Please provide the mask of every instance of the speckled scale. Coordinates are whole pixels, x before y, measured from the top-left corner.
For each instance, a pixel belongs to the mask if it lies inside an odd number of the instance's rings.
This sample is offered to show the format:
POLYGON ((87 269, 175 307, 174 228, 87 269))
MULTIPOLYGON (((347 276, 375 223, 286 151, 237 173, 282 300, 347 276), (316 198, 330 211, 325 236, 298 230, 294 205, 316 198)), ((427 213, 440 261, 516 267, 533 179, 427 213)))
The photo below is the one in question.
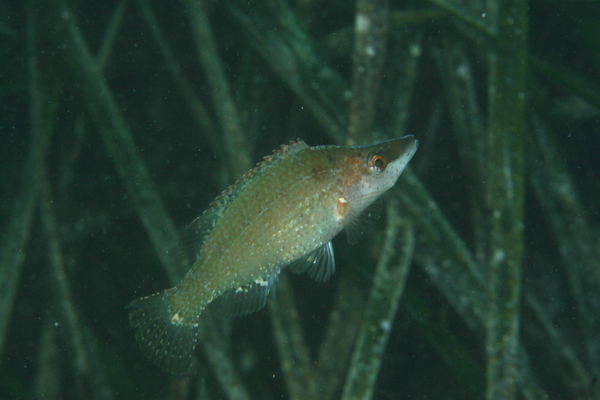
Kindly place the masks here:
POLYGON ((274 150, 272 155, 265 156, 257 165, 225 190, 216 198, 211 203, 207 209, 187 227, 182 240, 184 248, 192 265, 196 260, 199 252, 203 244, 205 239, 214 226, 215 222, 219 219, 223 211, 250 182, 258 177, 264 169, 277 162, 277 160, 289 154, 295 153, 309 147, 304 141, 298 139, 286 145, 281 145, 280 149, 274 150))

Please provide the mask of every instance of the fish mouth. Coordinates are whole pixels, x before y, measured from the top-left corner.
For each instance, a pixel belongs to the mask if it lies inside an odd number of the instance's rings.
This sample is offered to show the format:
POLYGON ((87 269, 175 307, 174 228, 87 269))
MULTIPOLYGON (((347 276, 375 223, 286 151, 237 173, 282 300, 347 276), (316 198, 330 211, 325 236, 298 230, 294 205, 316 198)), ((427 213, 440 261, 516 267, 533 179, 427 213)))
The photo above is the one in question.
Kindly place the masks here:
POLYGON ((380 142, 373 145, 374 151, 388 159, 388 162, 400 161, 404 164, 408 163, 416 152, 419 142, 413 135, 408 135, 403 137, 380 142))
POLYGON ((399 156, 407 157, 407 162, 411 159, 416 152, 418 148, 419 142, 413 135, 409 135, 393 140, 394 141, 398 141, 398 146, 400 150, 399 156))

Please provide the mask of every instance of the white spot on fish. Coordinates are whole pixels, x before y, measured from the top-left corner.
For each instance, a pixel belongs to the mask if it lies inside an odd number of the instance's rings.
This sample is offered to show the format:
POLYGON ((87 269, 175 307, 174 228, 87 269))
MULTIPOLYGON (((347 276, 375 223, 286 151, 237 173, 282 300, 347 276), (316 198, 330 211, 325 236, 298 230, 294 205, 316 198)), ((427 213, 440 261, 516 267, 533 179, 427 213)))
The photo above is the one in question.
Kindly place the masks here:
POLYGON ((268 285, 268 281, 262 278, 255 280, 255 283, 263 287, 269 286, 268 285))
POLYGON ((176 325, 182 323, 183 321, 183 320, 180 315, 179 312, 178 312, 174 314, 171 320, 171 323, 176 325))

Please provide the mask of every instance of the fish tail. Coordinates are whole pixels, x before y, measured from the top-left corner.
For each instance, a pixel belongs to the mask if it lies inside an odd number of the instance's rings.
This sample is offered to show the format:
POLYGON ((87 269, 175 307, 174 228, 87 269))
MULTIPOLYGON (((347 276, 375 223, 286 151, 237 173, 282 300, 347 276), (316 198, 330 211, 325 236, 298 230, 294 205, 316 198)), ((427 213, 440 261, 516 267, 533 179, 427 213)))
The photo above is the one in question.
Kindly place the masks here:
POLYGON ((186 320, 178 309, 172 306, 173 300, 173 288, 150 296, 141 298, 133 301, 126 308, 130 310, 129 314, 130 326, 136 330, 136 338, 143 353, 160 368, 167 372, 179 375, 189 374, 192 366, 194 349, 197 343, 198 329, 197 315, 194 320, 186 320))

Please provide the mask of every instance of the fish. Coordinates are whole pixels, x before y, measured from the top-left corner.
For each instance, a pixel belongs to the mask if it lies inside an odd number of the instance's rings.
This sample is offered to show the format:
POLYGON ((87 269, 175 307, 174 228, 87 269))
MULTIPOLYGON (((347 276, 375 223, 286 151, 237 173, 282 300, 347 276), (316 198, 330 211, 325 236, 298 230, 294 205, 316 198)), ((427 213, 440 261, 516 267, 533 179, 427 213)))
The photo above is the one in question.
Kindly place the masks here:
POLYGON ((194 351, 198 341, 200 316, 209 306, 221 315, 240 316, 261 310, 275 287, 280 271, 285 268, 296 274, 305 273, 318 282, 326 282, 335 271, 332 239, 345 228, 351 245, 365 236, 376 221, 381 208, 380 197, 394 185, 417 150, 418 141, 410 135, 363 146, 309 146, 299 139, 275 151, 215 199, 204 213, 189 225, 181 241, 191 261, 191 267, 182 281, 172 288, 135 300, 128 305, 130 324, 143 353, 162 370, 177 375, 188 375, 192 369, 194 351))

